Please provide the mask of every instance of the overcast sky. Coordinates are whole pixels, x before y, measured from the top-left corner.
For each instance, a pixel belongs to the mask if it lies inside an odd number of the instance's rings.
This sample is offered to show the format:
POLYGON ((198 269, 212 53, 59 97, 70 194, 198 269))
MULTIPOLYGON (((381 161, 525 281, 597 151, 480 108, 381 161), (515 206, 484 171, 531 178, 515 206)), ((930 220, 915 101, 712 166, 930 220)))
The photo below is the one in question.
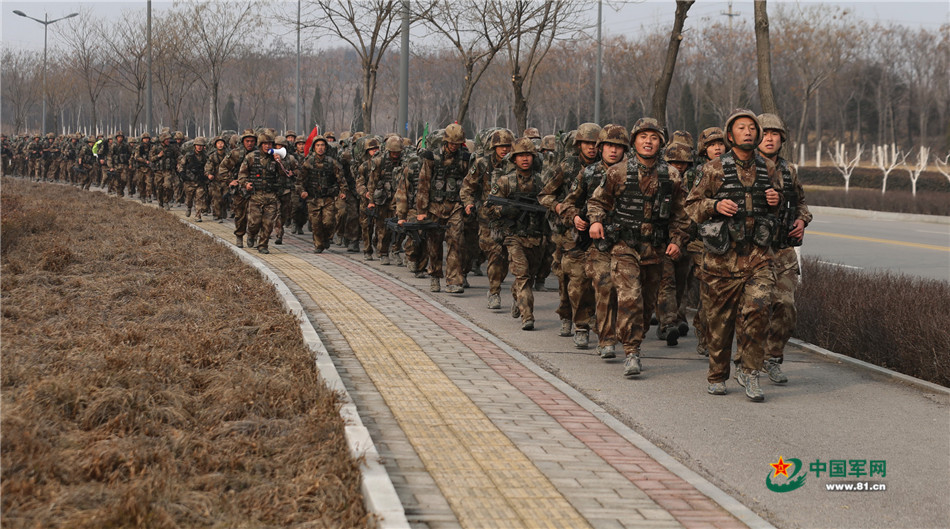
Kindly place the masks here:
MULTIPOLYGON (((55 19, 77 11, 82 7, 90 9, 98 16, 113 18, 128 10, 138 10, 145 19, 146 0, 122 1, 112 0, 57 2, 0 0, 0 18, 2 22, 2 43, 4 47, 43 50, 43 25, 13 14, 13 10, 20 10, 33 17, 55 19)), ((943 24, 950 24, 950 0, 925 0, 921 1, 880 2, 870 1, 848 2, 822 2, 841 6, 852 11, 853 15, 867 21, 891 22, 936 30, 943 24)), ((673 0, 632 1, 628 0, 605 0, 603 11, 605 36, 638 31, 642 25, 651 26, 658 24, 669 26, 672 22, 675 5, 673 0)), ((687 25, 727 19, 728 1, 699 0, 690 10, 687 25)), ((732 7, 733 13, 738 13, 740 18, 751 20, 753 9, 752 1, 743 2, 735 1, 732 7)), ((270 0, 261 3, 271 10, 278 4, 286 12, 292 12, 296 1, 270 0)), ((50 46, 56 45, 56 29, 69 21, 64 21, 49 26, 50 46)), ((172 3, 155 0, 153 4, 153 14, 170 7, 172 3)), ((596 20, 596 1, 589 0, 591 22, 596 20)), ((781 0, 782 3, 801 4, 817 3, 808 0, 781 0)), ((771 5, 780 0, 770 0, 771 5)))

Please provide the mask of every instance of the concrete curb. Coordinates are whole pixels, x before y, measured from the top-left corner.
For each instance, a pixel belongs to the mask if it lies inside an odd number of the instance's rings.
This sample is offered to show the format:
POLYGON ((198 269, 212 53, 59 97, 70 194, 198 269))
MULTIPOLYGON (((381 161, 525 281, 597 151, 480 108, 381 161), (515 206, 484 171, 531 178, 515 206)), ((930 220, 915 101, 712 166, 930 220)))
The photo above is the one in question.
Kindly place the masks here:
POLYGON ((896 221, 907 221, 929 223, 946 225, 950 225, 950 216, 927 215, 886 212, 856 209, 809 205, 809 210, 813 213, 819 213, 832 214, 859 218, 896 221))
POLYGON ((946 387, 907 375, 847 356, 833 352, 815 345, 793 338, 789 342, 809 352, 813 353, 848 364, 867 369, 894 379, 917 387, 924 390, 942 394, 950 395, 950 388, 946 387))
POLYGON ((568 384, 545 370, 523 354, 486 330, 463 318, 427 294, 395 277, 368 266, 367 269, 411 291, 416 292, 419 296, 463 325, 472 330, 499 347, 528 369, 569 397, 579 405, 591 413, 627 440, 722 507, 751 529, 777 529, 773 525, 740 502, 694 471, 690 469, 616 418, 597 404, 568 384))
POLYGON ((329 388, 339 394, 343 403, 339 413, 345 424, 345 434, 351 455, 355 458, 364 458, 361 467, 361 489, 367 511, 379 517, 377 526, 381 529, 409 529, 410 525, 391 479, 380 457, 367 428, 363 425, 357 409, 325 347, 298 299, 287 286, 264 262, 248 253, 229 244, 219 237, 190 222, 180 219, 185 224, 228 246, 241 260, 257 269, 264 278, 274 285, 285 306, 299 321, 304 342, 314 354, 316 364, 320 377, 329 388))

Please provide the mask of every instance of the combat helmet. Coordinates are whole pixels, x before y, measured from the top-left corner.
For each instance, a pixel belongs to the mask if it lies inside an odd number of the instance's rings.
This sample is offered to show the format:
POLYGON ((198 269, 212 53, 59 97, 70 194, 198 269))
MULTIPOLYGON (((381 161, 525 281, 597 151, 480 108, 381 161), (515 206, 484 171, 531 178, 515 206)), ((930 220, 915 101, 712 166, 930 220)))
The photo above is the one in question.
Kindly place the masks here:
POLYGON ((762 127, 756 115, 750 110, 746 109, 736 108, 727 119, 723 128, 724 135, 723 140, 728 150, 733 146, 728 137, 729 133, 734 122, 741 117, 746 117, 751 119, 755 124, 757 129, 756 133, 756 137, 752 146, 754 149, 761 142, 762 136, 762 127))
POLYGON ((380 149, 380 142, 377 137, 373 136, 368 139, 364 144, 363 151, 367 152, 372 149, 380 149))
POLYGON ((146 131, 141 134, 140 140, 144 140, 145 138, 149 138, 147 139, 151 140, 151 135, 146 131))
POLYGON ((602 128, 598 136, 597 146, 599 147, 605 143, 610 143, 622 146, 625 150, 630 148, 630 137, 624 126, 609 124, 602 128))
POLYGON ((185 138, 184 134, 180 131, 176 131, 174 134, 174 138, 176 141, 180 140, 184 140, 185 138))
POLYGON ((767 130, 775 130, 779 132, 783 143, 787 140, 787 129, 782 119, 775 114, 769 113, 759 114, 757 118, 761 126, 763 132, 767 130))
POLYGON ((270 135, 265 132, 263 132, 257 136, 258 145, 262 145, 265 143, 269 143, 274 144, 274 138, 270 135))
POLYGON ((288 138, 292 136, 296 138, 298 136, 296 132, 292 130, 288 130, 287 132, 286 130, 283 136, 286 138, 288 138))
POLYGON ((676 143, 680 143, 692 149, 695 145, 693 137, 691 133, 687 131, 683 130, 678 130, 673 133, 671 141, 670 139, 670 144, 676 143))
POLYGON ((285 147, 288 145, 288 141, 286 137, 282 135, 278 135, 274 140, 274 145, 279 145, 285 147))
POLYGON ((207 139, 203 136, 199 136, 193 141, 193 145, 198 146, 206 146, 207 144, 207 139))
POLYGON ((588 142, 597 143, 602 129, 599 125, 591 122, 587 122, 580 125, 577 129, 575 134, 573 143, 576 145, 580 142, 588 142))
POLYGON ((542 137, 538 129, 534 127, 529 127, 524 130, 523 137, 532 139, 536 139, 540 140, 542 137))
POLYGON ((465 137, 462 126, 456 123, 452 123, 445 128, 443 141, 445 143, 465 144, 465 137))
POLYGON ((540 147, 542 150, 555 151, 557 147, 556 136, 552 135, 546 135, 541 139, 541 143, 540 147))
POLYGON ((631 140, 635 139, 638 134, 645 131, 654 131, 660 136, 661 142, 661 147, 666 144, 666 134, 663 128, 655 118, 643 117, 636 122, 631 130, 630 135, 631 140))
POLYGON ((514 137, 510 130, 506 129, 500 129, 493 132, 488 139, 487 150, 493 150, 497 147, 502 146, 512 146, 514 142, 514 137))
POLYGON ((694 159, 691 148, 684 143, 678 142, 669 144, 664 152, 664 159, 668 162, 677 162, 692 163, 694 159))
POLYGON ((512 159, 519 154, 528 154, 537 155, 537 148, 531 138, 523 137, 516 141, 512 147, 510 155, 512 159))
POLYGON ((386 139, 385 144, 385 150, 389 152, 402 152, 403 146, 401 138, 397 135, 393 135, 386 139))
POLYGON ((255 132, 251 129, 245 129, 241 135, 240 140, 242 143, 245 138, 250 137, 257 139, 257 136, 255 132))
POLYGON ((725 141, 722 129, 718 127, 709 127, 702 131, 699 137, 697 149, 701 153, 705 154, 707 148, 715 141, 725 141))

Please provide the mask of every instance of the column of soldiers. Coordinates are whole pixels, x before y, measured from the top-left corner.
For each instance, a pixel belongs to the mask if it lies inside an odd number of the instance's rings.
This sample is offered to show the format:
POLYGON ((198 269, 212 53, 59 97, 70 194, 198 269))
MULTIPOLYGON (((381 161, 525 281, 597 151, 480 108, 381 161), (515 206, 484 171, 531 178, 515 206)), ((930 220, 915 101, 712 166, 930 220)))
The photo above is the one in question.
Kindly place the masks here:
POLYGON ((580 349, 588 349, 595 334, 597 356, 612 360, 623 350, 623 377, 636 378, 644 371, 641 347, 652 324, 657 326, 656 337, 673 347, 690 329, 686 316, 687 293, 698 290, 699 307, 692 321, 698 341, 697 352, 708 357, 707 392, 722 396, 732 369, 749 400, 763 401, 760 372, 779 385, 789 380, 782 370, 783 351, 795 324, 794 294, 799 272, 795 251, 811 218, 795 168, 779 155, 788 133, 780 117, 738 109, 730 115, 723 126, 703 129, 695 146, 688 131, 667 132, 654 118, 641 118, 630 130, 615 124, 585 123, 567 134, 542 136, 530 127, 520 139, 505 128, 484 129, 468 142, 460 124, 451 124, 413 145, 397 135, 319 134, 309 145, 290 130, 279 136, 274 129, 248 130, 185 142, 183 134, 164 130, 153 143, 147 132, 130 144, 121 131, 107 138, 76 135, 3 138, 2 171, 38 180, 68 182, 86 189, 96 184, 121 197, 127 191, 168 210, 177 200, 198 223, 210 212, 219 223, 233 217, 235 244, 267 254, 272 236, 281 245, 287 228, 298 235, 309 222, 314 253, 324 253, 334 244, 382 265, 405 265, 414 276, 430 278, 430 291, 463 294, 484 261, 488 278, 487 308, 502 311, 501 285, 512 274, 510 313, 526 332, 535 328, 534 294, 552 271, 558 280, 558 331, 580 349))

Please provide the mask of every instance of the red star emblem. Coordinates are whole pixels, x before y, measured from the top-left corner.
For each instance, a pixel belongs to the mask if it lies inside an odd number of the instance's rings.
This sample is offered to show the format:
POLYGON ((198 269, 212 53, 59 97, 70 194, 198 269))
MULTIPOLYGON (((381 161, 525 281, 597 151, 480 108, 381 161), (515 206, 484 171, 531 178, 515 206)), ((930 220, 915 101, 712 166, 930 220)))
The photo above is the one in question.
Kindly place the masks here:
POLYGON ((787 469, 792 465, 788 463, 785 463, 781 455, 777 463, 770 464, 775 470, 775 471, 772 477, 776 477, 780 475, 784 475, 787 479, 789 477, 787 469))

